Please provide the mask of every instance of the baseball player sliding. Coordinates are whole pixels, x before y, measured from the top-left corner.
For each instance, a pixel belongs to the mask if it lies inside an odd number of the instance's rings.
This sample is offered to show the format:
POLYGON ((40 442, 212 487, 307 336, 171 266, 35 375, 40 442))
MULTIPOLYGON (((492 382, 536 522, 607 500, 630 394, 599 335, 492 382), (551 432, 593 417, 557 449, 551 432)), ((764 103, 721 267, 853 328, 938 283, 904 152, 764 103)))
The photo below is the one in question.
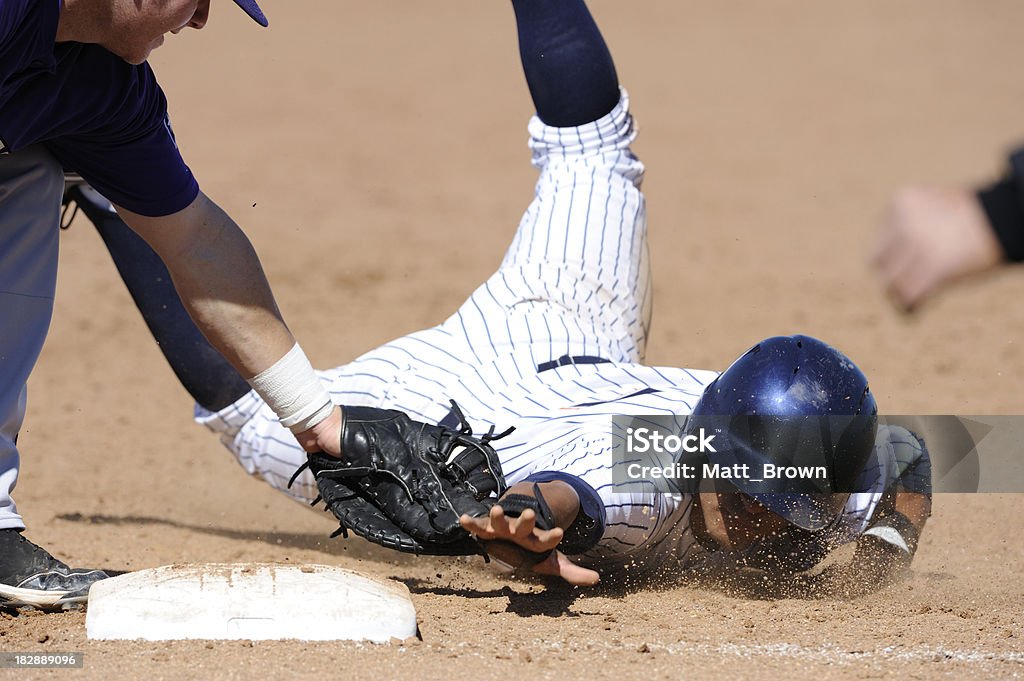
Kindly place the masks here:
MULTIPOLYGON (((806 570, 839 544, 856 541, 858 568, 879 582, 909 564, 930 509, 930 463, 924 445, 907 430, 876 425, 876 407, 863 375, 849 359, 818 340, 801 336, 765 339, 723 372, 642 365, 651 312, 645 206, 640 187, 645 168, 629 148, 637 136, 628 95, 620 88, 611 56, 583 0, 513 0, 522 62, 537 113, 528 124, 533 165, 541 171, 534 194, 499 268, 443 323, 397 339, 320 375, 336 403, 346 405, 346 429, 357 429, 365 416, 358 406, 399 410, 418 422, 441 425, 438 442, 470 425, 477 434, 492 429, 484 444, 496 450, 503 476, 501 499, 482 515, 462 514, 460 526, 498 560, 585 586, 621 573, 675 575, 699 565, 746 566, 787 574, 806 570), (703 416, 763 412, 770 403, 783 415, 844 416, 829 463, 835 494, 766 492, 737 480, 695 490, 659 491, 654 484, 627 490, 612 480, 612 455, 624 444, 609 426, 611 415, 677 415, 684 431, 703 416), (508 425, 515 431, 494 436, 508 425)), ((101 205, 80 192, 76 197, 92 217, 169 362, 197 402, 196 419, 216 433, 248 472, 305 504, 325 493, 328 474, 314 466, 290 480, 308 457, 269 407, 203 340, 177 302, 156 256, 101 205)), ((744 451, 762 463, 783 460, 792 453, 778 446, 744 443, 740 433, 720 431, 718 454, 744 451)), ((348 529, 358 528, 331 496, 326 500, 348 529)), ((377 533, 361 533, 387 545, 377 533)))

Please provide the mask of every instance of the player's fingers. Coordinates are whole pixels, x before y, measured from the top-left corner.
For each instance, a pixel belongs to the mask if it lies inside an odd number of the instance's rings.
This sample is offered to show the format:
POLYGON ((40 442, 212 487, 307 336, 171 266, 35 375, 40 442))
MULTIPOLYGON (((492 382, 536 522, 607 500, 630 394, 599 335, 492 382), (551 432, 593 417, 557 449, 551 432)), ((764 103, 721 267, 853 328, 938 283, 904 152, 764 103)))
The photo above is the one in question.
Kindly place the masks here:
POLYGON ((890 231, 877 248, 874 260, 875 267, 885 276, 890 276, 895 271, 899 270, 907 262, 915 258, 917 254, 914 245, 900 234, 890 231))
POLYGON ((539 530, 535 529, 531 534, 521 537, 515 537, 511 540, 524 549, 537 553, 547 551, 556 547, 561 541, 564 536, 564 531, 560 528, 556 527, 551 530, 539 530))
POLYGON ((556 548, 564 536, 564 530, 557 527, 550 530, 536 530, 531 536, 533 546, 532 551, 540 552, 556 548))
POLYGON ((478 517, 474 517, 464 514, 460 518, 460 525, 468 532, 473 535, 483 539, 490 539, 492 534, 490 526, 490 518, 485 516, 478 517))
POLYGON ((881 219, 882 226, 875 239, 870 256, 870 261, 877 269, 885 269, 892 261, 908 251, 911 245, 911 241, 908 237, 908 219, 899 196, 889 203, 881 219))
POLYGON ((918 277, 913 279, 904 286, 902 294, 902 303, 907 311, 912 311, 918 308, 931 294, 935 288, 934 284, 924 279, 918 277))
POLYGON ((536 526, 536 513, 531 509, 525 509, 518 518, 513 519, 510 523, 512 537, 518 541, 523 540, 530 536, 533 532, 536 526))
POLYGON ((489 514, 490 528, 494 535, 499 538, 512 538, 512 533, 509 524, 509 520, 505 514, 504 510, 501 506, 496 504, 491 509, 489 514))
POLYGON ((921 304, 927 296, 931 294, 938 285, 939 280, 930 264, 920 258, 910 258, 900 264, 900 268, 892 273, 888 288, 891 296, 906 310, 912 310, 921 304))
POLYGON ((490 509, 489 516, 474 517, 464 514, 460 517, 460 525, 469 532, 478 538, 486 540, 501 539, 508 539, 510 535, 507 520, 501 508, 496 506, 490 509))
POLYGON ((908 249, 902 249, 892 254, 880 267, 880 274, 887 292, 891 299, 899 306, 905 310, 912 308, 919 300, 922 278, 926 276, 927 268, 920 255, 908 249))
POLYGON ((508 540, 529 551, 540 552, 552 549, 559 544, 564 535, 564 531, 557 527, 550 530, 539 530, 535 524, 535 515, 509 519, 500 507, 495 506, 487 517, 473 517, 463 514, 460 518, 460 525, 471 534, 482 540, 508 540))
POLYGON ((520 516, 509 520, 510 532, 509 539, 521 547, 534 552, 543 552, 554 548, 559 544, 564 535, 564 531, 557 527, 547 530, 539 529, 536 525, 536 513, 531 509, 526 509, 520 516))
POLYGON ((533 571, 542 574, 550 575, 559 577, 570 584, 577 586, 593 586, 600 582, 600 575, 595 571, 577 565, 560 552, 554 551, 549 558, 533 567, 533 571))

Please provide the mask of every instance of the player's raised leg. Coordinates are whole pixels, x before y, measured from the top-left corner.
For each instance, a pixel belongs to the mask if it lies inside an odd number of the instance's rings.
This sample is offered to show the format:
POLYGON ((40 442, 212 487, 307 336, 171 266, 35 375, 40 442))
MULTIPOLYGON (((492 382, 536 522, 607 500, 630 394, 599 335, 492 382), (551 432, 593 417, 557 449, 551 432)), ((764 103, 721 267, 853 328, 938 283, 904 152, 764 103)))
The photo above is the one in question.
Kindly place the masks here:
POLYGON ((616 70, 609 50, 595 22, 583 0, 511 0, 516 19, 521 62, 538 117, 548 126, 564 128, 580 126, 598 120, 610 112, 619 101, 620 93, 616 70))
POLYGON ((522 64, 537 113, 529 124, 533 162, 541 171, 533 200, 523 217, 499 271, 474 294, 446 326, 460 330, 479 359, 511 353, 519 363, 543 368, 563 361, 637 361, 642 358, 649 320, 650 298, 644 202, 639 189, 644 167, 628 148, 636 136, 625 91, 621 90, 609 50, 583 0, 513 0, 518 29, 522 64))

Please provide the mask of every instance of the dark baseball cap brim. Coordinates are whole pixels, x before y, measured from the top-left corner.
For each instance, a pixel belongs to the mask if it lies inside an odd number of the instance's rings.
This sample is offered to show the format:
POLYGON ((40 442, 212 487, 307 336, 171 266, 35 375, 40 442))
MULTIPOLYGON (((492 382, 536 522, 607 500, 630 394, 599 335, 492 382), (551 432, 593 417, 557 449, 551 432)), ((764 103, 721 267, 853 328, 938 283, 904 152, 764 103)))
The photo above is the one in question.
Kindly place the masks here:
POLYGON ((262 11, 254 0, 234 0, 236 4, 254 20, 262 26, 267 28, 268 24, 268 21, 262 11))

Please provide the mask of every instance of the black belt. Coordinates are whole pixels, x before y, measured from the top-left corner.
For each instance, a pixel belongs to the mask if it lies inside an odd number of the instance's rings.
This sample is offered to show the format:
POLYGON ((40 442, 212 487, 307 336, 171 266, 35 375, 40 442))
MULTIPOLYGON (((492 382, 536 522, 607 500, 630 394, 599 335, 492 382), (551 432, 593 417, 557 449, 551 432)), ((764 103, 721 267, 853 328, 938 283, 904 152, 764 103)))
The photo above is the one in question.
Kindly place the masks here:
MULTIPOLYGON (((538 373, 564 366, 573 365, 612 363, 603 357, 579 355, 577 356, 563 355, 557 359, 542 363, 537 366, 538 373)), ((455 430, 459 424, 459 420, 454 410, 450 410, 448 414, 437 425, 455 430)), ((654 392, 653 388, 635 394, 642 394, 645 392, 654 392)))
POLYGON ((538 373, 568 365, 610 363, 610 360, 601 357, 593 356, 574 356, 564 355, 558 358, 558 359, 538 364, 537 369, 538 373))

